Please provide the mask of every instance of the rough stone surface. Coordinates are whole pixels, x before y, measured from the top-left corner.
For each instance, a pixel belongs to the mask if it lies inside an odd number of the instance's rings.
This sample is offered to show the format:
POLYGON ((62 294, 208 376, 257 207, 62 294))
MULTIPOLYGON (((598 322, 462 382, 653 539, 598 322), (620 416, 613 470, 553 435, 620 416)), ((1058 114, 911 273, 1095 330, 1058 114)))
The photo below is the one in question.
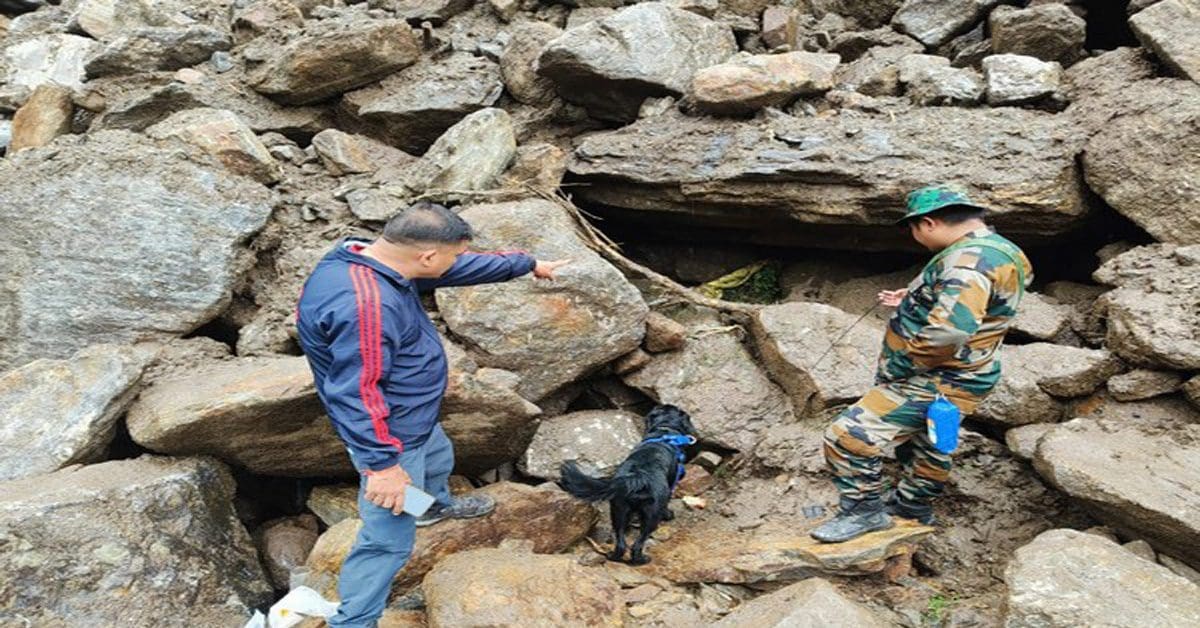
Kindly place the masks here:
POLYGON ((306 501, 306 506, 327 528, 331 528, 348 519, 358 519, 357 498, 360 487, 356 484, 341 484, 339 485, 325 485, 314 487, 306 501))
POLYGON ((320 101, 375 81, 415 62, 420 54, 420 44, 407 23, 401 20, 374 20, 333 19, 311 22, 306 30, 294 36, 286 46, 282 46, 250 76, 251 85, 258 91, 286 104, 298 105, 320 101))
POLYGON ((466 192, 490 189, 496 185, 498 177, 509 167, 516 154, 516 139, 511 117, 506 111, 496 108, 487 108, 468 115, 444 133, 414 165, 403 174, 402 196, 424 193, 435 200, 457 200, 466 192))
POLYGON ((1200 424, 1167 423, 1163 425, 1132 422, 1076 419, 1056 427, 1041 439, 1034 460, 1037 471, 1055 486, 1077 500, 1098 519, 1132 537, 1146 539, 1157 549, 1177 557, 1195 567, 1200 566, 1200 547, 1194 541, 1200 533, 1200 497, 1194 489, 1200 481, 1200 471, 1194 463, 1200 452, 1200 424))
POLYGON ((1003 374, 994 390, 979 406, 974 414, 978 417, 1007 426, 1016 426, 1034 423, 1053 423, 1061 420, 1065 407, 1055 399, 1084 396, 1099 388, 1106 379, 1120 370, 1120 362, 1106 350, 1094 350, 1043 343, 1026 345, 1009 345, 1002 347, 1000 357, 1003 374))
POLYGON ((532 625, 624 626, 625 608, 619 584, 602 569, 581 566, 573 557, 535 554, 511 549, 487 548, 456 554, 441 561, 423 580, 422 589, 425 595, 428 621, 431 628, 470 626, 532 625))
POLYGON ((259 550, 268 574, 277 591, 290 589, 291 574, 297 569, 303 567, 319 536, 316 518, 311 515, 304 515, 266 523, 255 535, 259 550))
POLYGON ((798 411, 815 412, 837 404, 853 401, 862 396, 872 385, 883 330, 868 324, 853 325, 858 317, 830 306, 814 303, 787 303, 764 307, 756 312, 751 327, 759 355, 770 373, 789 393, 798 411), (847 329, 851 330, 831 348, 831 343, 847 329))
POLYGON ((1038 293, 1026 292, 1019 305, 1017 317, 1013 320, 1011 331, 1016 335, 1042 341, 1053 341, 1069 327, 1072 308, 1068 305, 1061 304, 1038 293))
POLYGON ((24 149, 44 146, 59 136, 70 132, 74 107, 69 90, 57 85, 45 84, 36 88, 25 103, 16 112, 12 120, 11 135, 8 151, 13 154, 24 149))
POLYGON ((200 24, 169 27, 143 27, 109 41, 103 48, 87 59, 85 68, 89 78, 125 75, 156 71, 172 71, 206 61, 214 52, 229 50, 233 44, 227 21, 219 27, 200 24))
POLYGON ((232 111, 204 108, 179 112, 147 129, 146 134, 155 138, 176 137, 193 144, 217 158, 231 172, 244 175, 266 184, 274 183, 281 177, 281 170, 279 165, 266 147, 243 121, 232 111))
POLYGON ((3 83, 32 90, 43 84, 52 83, 73 89, 79 89, 86 79, 84 62, 100 46, 89 38, 64 34, 47 34, 25 40, 6 47, 3 52, 3 62, 0 66, 4 79, 3 83))
POLYGON ((612 266, 582 242, 565 210, 547 200, 528 201, 471 206, 460 213, 480 234, 474 244, 482 249, 526 250, 539 259, 572 259, 572 263, 559 270, 556 282, 536 282, 528 277, 501 284, 438 290, 438 307, 453 334, 467 341, 479 351, 480 364, 516 371, 523 378, 518 390, 524 398, 537 401, 567 383, 636 348, 642 339, 648 310, 638 291, 612 266))
POLYGON ((140 338, 182 335, 210 320, 229 303, 232 286, 248 257, 240 244, 264 226, 273 205, 269 191, 251 180, 227 175, 203 156, 181 146, 160 146, 133 133, 108 131, 71 141, 59 140, 53 149, 29 150, 0 162, 0 186, 7 201, 0 204, 0 259, 5 259, 6 283, 0 290, 0 369, 14 367, 39 357, 61 358, 88 344, 131 341, 140 338))
POLYGON ((1005 432, 1005 442, 1010 451, 1017 457, 1023 460, 1031 460, 1035 454, 1038 443, 1043 436, 1054 428, 1056 424, 1029 424, 1010 429, 1005 432))
POLYGON ((597 477, 608 477, 642 439, 644 422, 641 417, 619 410, 590 410, 577 412, 542 421, 519 466, 524 473, 545 479, 558 480, 561 463, 570 460, 577 461, 584 472, 597 477))
POLYGON ((829 581, 819 578, 810 578, 740 605, 731 613, 715 624, 715 628, 881 628, 890 625, 868 609, 843 595, 829 581))
POLYGON ((249 358, 223 364, 219 367, 187 377, 156 382, 144 391, 129 410, 127 425, 134 441, 152 451, 180 455, 208 454, 259 474, 295 477, 349 475, 354 473, 344 446, 336 435, 317 397, 310 369, 302 356, 266 359, 249 358))
POLYGON ((907 94, 914 103, 926 106, 949 105, 974 105, 982 100, 986 89, 982 76, 973 68, 935 68, 917 75, 908 83, 907 94))
POLYGON ((607 17, 569 30, 546 46, 538 60, 538 72, 554 81, 562 97, 587 107, 592 116, 624 123, 633 119, 643 98, 685 94, 696 71, 724 61, 738 49, 729 27, 689 12, 659 3, 645 3, 623 9, 607 17))
POLYGON ((1093 275, 1098 282, 1118 287, 1102 296, 1098 305, 1107 316, 1107 346, 1127 361, 1143 366, 1155 366, 1179 369, 1200 369, 1200 273, 1195 272, 1200 265, 1200 245, 1180 246, 1159 244, 1138 247, 1106 262, 1093 275))
POLYGON ((1200 3, 1195 0, 1162 0, 1130 17, 1129 25, 1143 45, 1151 50, 1170 68, 1184 77, 1200 83, 1200 30, 1196 27, 1200 18, 1200 3))
POLYGON ((1082 57, 1087 25, 1084 19, 1076 15, 1066 4, 1050 3, 1020 9, 1007 6, 998 7, 989 15, 989 28, 991 35, 991 46, 994 52, 1031 56, 1047 61, 1057 61, 1065 67, 1070 65, 1082 57))
POLYGON ((1043 626, 1049 628, 1066 628, 1070 626, 1105 626, 1134 628, 1151 624, 1165 626, 1189 626, 1200 622, 1200 587, 1102 537, 1073 530, 1059 529, 1045 532, 1017 551, 1004 574, 1008 586, 1006 626, 1043 626))
POLYGON ((860 27, 866 29, 887 25, 901 4, 903 0, 814 0, 811 4, 816 9, 821 12, 836 14, 852 20, 860 27))
POLYGON ((185 617, 198 625, 238 625, 249 617, 251 607, 269 603, 271 592, 248 534, 237 519, 232 506, 235 482, 223 465, 209 459, 174 459, 147 456, 65 469, 52 474, 0 483, 0 544, 7 549, 0 553, 0 570, 9 576, 0 595, 0 607, 12 616, 19 615, 38 626, 81 625, 161 626, 164 617, 185 617))
POLYGON ((1185 395, 1196 407, 1200 408, 1200 375, 1197 375, 1183 384, 1182 389, 1185 395))
POLYGON ((418 154, 425 152, 448 129, 470 114, 495 104, 503 91, 500 66, 492 61, 466 53, 454 53, 444 58, 423 60, 389 76, 377 84, 346 94, 342 107, 363 123, 365 131, 406 151, 418 154))
POLYGON ((1000 0, 906 0, 895 13, 891 21, 894 26, 930 47, 940 46, 959 34, 967 31, 987 13, 1000 0))
POLYGON ((348 174, 373 172, 375 167, 368 155, 364 144, 357 136, 335 129, 327 129, 313 137, 312 144, 322 162, 330 173, 336 176, 348 174))
POLYGON ((963 183, 980 202, 995 208, 994 223, 1004 233, 1048 235, 1064 231, 1087 212, 1075 159, 1082 143, 1060 116, 1031 111, 919 108, 890 115, 853 114, 804 118, 781 115, 765 121, 736 121, 666 115, 644 119, 618 130, 592 134, 578 142, 568 170, 580 181, 604 184, 579 187, 574 194, 587 201, 616 208, 652 227, 663 224, 690 224, 720 230, 721 240, 831 247, 841 243, 856 249, 911 246, 892 225, 901 215, 896 199, 930 181, 951 180, 963 183))
POLYGON ((102 459, 115 433, 117 420, 135 396, 145 368, 153 353, 142 349, 112 345, 96 345, 80 351, 66 360, 41 359, 0 375, 0 481, 50 472, 71 464, 96 462, 102 459))
POLYGON ((647 317, 646 322, 646 331, 645 346, 648 351, 655 353, 659 353, 678 350, 684 346, 687 340, 687 328, 669 317, 657 312, 651 311, 647 317))
POLYGON ((505 86, 515 99, 525 104, 544 105, 553 101, 556 96, 554 82, 537 74, 537 59, 547 44, 562 35, 562 30, 550 24, 534 21, 515 24, 511 29, 512 39, 500 57, 500 68, 505 86))
POLYGON ((1052 97, 1060 92, 1062 69, 1058 62, 1046 62, 1030 56, 1009 54, 998 54, 985 57, 982 63, 987 85, 987 103, 994 106, 1028 104, 1052 97))
POLYGON ((726 62, 698 70, 693 79, 690 96, 701 109, 715 113, 748 113, 767 106, 781 107, 798 96, 820 94, 832 88, 834 72, 840 63, 840 58, 834 54, 805 52, 789 52, 781 54, 737 56, 726 62))
POLYGON ((1112 396, 1119 401, 1136 401, 1174 392, 1183 384, 1184 376, 1177 372, 1137 369, 1108 379, 1107 387, 1112 396))
POLYGON ((838 69, 835 83, 836 89, 855 92, 875 97, 896 96, 901 93, 901 84, 900 71, 902 62, 920 50, 919 45, 911 42, 901 45, 873 48, 854 61, 843 65, 838 69))
MULTIPOLYGON (((533 542, 533 551, 541 553, 557 553, 583 538, 596 520, 595 510, 589 505, 573 498, 556 488, 538 488, 507 482, 499 482, 480 490, 496 500, 496 510, 490 515, 476 519, 450 520, 418 530, 412 557, 393 583, 393 591, 403 591, 417 584, 437 564, 449 555, 478 548, 495 547, 505 540, 528 540, 533 542)), ((336 579, 342 562, 353 544, 360 522, 356 518, 344 520, 324 533, 310 555, 307 566, 310 571, 310 586, 328 596, 336 592, 336 579)))

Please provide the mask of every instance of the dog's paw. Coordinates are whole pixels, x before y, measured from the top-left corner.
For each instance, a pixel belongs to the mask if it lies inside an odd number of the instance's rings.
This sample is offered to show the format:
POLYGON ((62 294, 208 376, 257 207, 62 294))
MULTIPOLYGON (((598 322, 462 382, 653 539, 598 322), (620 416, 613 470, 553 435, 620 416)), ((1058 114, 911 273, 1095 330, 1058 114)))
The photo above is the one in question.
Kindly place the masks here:
POLYGON ((628 561, 630 565, 639 566, 649 564, 651 561, 650 557, 644 554, 640 554, 642 555, 631 556, 630 560, 628 561))
POLYGON ((666 521, 672 521, 675 517, 675 513, 669 508, 664 509, 663 520, 666 521))

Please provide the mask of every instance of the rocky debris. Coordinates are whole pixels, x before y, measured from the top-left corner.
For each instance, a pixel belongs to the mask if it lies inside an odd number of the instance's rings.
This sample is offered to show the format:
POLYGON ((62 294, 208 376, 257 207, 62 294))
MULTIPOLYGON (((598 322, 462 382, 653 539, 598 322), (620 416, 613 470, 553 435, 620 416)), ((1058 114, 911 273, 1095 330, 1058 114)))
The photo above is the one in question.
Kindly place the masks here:
POLYGON ((690 96, 702 110, 726 114, 749 113, 768 106, 781 107, 800 96, 820 94, 832 88, 834 73, 841 60, 836 54, 804 52, 789 52, 780 54, 756 55, 738 55, 725 62, 702 69, 695 74, 691 87, 690 96))
POLYGON ((1098 113, 1106 118, 1118 112, 1111 111, 1111 105, 1103 103, 1105 99, 1126 90, 1128 84, 1156 77, 1155 66, 1149 55, 1142 48, 1122 47, 1080 61, 1064 71, 1064 85, 1072 104, 1068 112, 1074 113, 1081 108, 1100 108, 1098 113))
POLYGON ((161 139, 174 137, 193 144, 215 157, 231 172, 247 176, 265 184, 277 182, 281 175, 281 168, 267 148, 244 122, 234 112, 217 109, 201 108, 178 112, 145 130, 150 137, 161 139))
POLYGON ((1196 406, 1200 409, 1200 375, 1192 377, 1192 378, 1182 385, 1182 390, 1187 398, 1196 406))
POLYGON ((928 47, 937 47, 947 42, 956 35, 967 31, 994 7, 1000 0, 906 0, 895 13, 891 22, 893 26, 913 37, 928 47))
POLYGON ((1153 548, 1145 541, 1140 539, 1122 545, 1123 548, 1141 558, 1150 562, 1157 562, 1156 554, 1153 548))
POLYGON ((546 22, 521 22, 513 25, 510 31, 512 38, 500 58, 500 68, 505 86, 512 97, 523 103, 533 105, 547 105, 557 98, 553 82, 537 73, 537 59, 547 44, 561 36, 564 31, 546 22))
POLYGON ((1157 558, 1160 564, 1167 568, 1172 572, 1182 577, 1199 586, 1200 586, 1200 572, 1190 567, 1174 558, 1164 554, 1158 554, 1157 558))
POLYGON ((440 24, 465 11, 473 4, 472 0, 370 0, 370 7, 379 8, 394 12, 397 16, 415 23, 426 21, 436 24, 440 24))
POLYGON ((426 576, 422 584, 430 627, 520 625, 563 625, 624 626, 625 610, 619 584, 602 569, 581 566, 573 557, 536 554, 513 549, 485 548, 459 553, 444 559, 426 576))
POLYGON ((872 97, 896 96, 901 93, 900 62, 921 50, 917 44, 909 42, 901 45, 872 48, 855 61, 842 65, 838 70, 835 82, 836 89, 864 94, 872 97))
POLYGON ((653 353, 662 353, 681 349, 686 344, 688 331, 685 326, 658 312, 651 311, 648 315, 646 321, 646 335, 644 344, 647 350, 653 353))
POLYGON ((292 573, 304 565, 319 536, 318 531, 317 519, 310 514, 267 522, 255 534, 257 545, 268 575, 277 590, 289 590, 292 573))
POLYGON ((1014 335, 1041 341, 1054 341, 1069 328, 1072 309, 1069 305, 1060 304, 1051 297, 1028 291, 1020 302, 1017 315, 1012 324, 1011 331, 1014 335))
POLYGON ((1059 529, 1044 532, 1028 545, 1018 550, 1005 573, 1008 588, 1006 625, 1063 628, 1070 626, 1101 625, 1132 628, 1150 623, 1166 626, 1188 626, 1200 621, 1200 587, 1102 537, 1071 530, 1059 529))
POLYGON ((1174 392, 1178 390, 1183 383, 1184 378, 1180 373, 1171 371, 1160 371, 1144 369, 1136 369, 1129 372, 1110 378, 1107 383, 1108 390, 1117 401, 1133 401, 1146 399, 1174 392))
POLYGON ((902 46, 912 49, 916 52, 921 51, 920 44, 906 35, 897 32, 890 27, 885 26, 869 31, 853 31, 841 33, 835 36, 829 44, 829 50, 841 56, 843 62, 850 62, 856 60, 875 47, 887 47, 902 46))
POLYGON ((1200 310, 1200 277, 1195 270, 1200 260, 1200 245, 1182 246, 1156 244, 1136 248, 1106 262, 1092 275, 1098 282, 1118 287, 1103 295, 1098 306, 1105 313, 1107 322, 1107 346, 1124 359, 1140 366, 1182 369, 1200 369, 1200 310))
POLYGON ((786 303, 763 307, 755 312, 751 328, 761 360, 774 379, 791 395, 794 406, 801 414, 819 411, 834 405, 854 401, 863 395, 873 385, 876 362, 880 349, 881 329, 868 325, 854 325, 858 317, 830 306, 814 303, 786 303), (838 339, 849 328, 849 333, 838 339))
POLYGON ((572 259, 572 263, 561 269, 555 282, 537 282, 528 277, 501 284, 439 290, 436 295, 439 309, 451 332, 478 350, 479 364, 511 370, 521 375, 520 394, 527 399, 538 400, 583 375, 639 346, 648 310, 639 292, 612 266, 583 243, 567 213, 554 203, 540 199, 505 203, 468 206, 461 214, 478 232, 474 245, 482 249, 523 249, 540 259, 572 259))
POLYGON ((1163 0, 1133 15, 1129 20, 1129 25, 1141 43, 1152 51, 1165 64, 1181 76, 1200 83, 1200 33, 1196 28, 1197 17, 1200 13, 1200 5, 1194 0, 1163 0))
POLYGON ((737 121, 667 115, 644 119, 620 129, 591 134, 578 143, 568 170, 579 182, 604 184, 579 187, 574 194, 588 202, 626 210, 626 215, 656 224, 696 224, 701 215, 706 228, 719 230, 723 240, 854 248, 897 247, 902 243, 892 224, 900 215, 896 199, 931 180, 961 181, 986 205, 996 208, 993 221, 1003 233, 1049 235, 1061 232, 1084 217, 1086 208, 1075 159, 1082 142, 1072 139, 1061 117, 1040 112, 1011 110, 919 108, 890 115, 847 114, 816 117, 775 116, 765 121, 737 121))
POLYGON ((348 519, 357 519, 358 513, 357 501, 359 489, 357 485, 343 484, 345 485, 324 485, 314 487, 307 498, 305 505, 326 527, 331 528, 348 519))
POLYGON ((522 471, 535 477, 553 480, 559 479, 560 465, 566 461, 577 461, 584 472, 597 477, 608 477, 642 439, 645 424, 642 418, 624 411, 588 410, 576 412, 542 421, 526 451, 520 465, 522 471))
POLYGON ((868 609, 840 593, 829 581, 819 578, 811 578, 741 604, 732 612, 714 625, 718 628, 880 628, 890 625, 868 609))
POLYGON ((1104 100, 1096 106, 1110 108, 1111 119, 1100 125, 1085 147, 1082 161, 1087 184, 1119 212, 1136 223, 1160 241, 1182 244, 1200 244, 1200 189, 1180 182, 1200 180, 1200 161, 1189 157, 1200 150, 1200 85, 1192 81, 1159 79, 1136 83, 1113 98, 1104 100))
POLYGON ((335 176, 360 173, 369 173, 374 171, 376 167, 367 155, 366 138, 346 133, 336 129, 326 129, 312 138, 312 145, 326 169, 335 176))
POLYGON ((709 523, 678 530, 657 545, 652 552, 651 572, 677 583, 712 583, 745 584, 798 580, 820 575, 860 575, 882 572, 890 559, 912 554, 917 541, 932 533, 932 529, 907 520, 898 520, 893 528, 840 544, 821 544, 807 535, 817 521, 793 521, 785 525, 766 523, 754 529, 752 536, 722 524, 709 523))
POLYGON ((919 73, 907 84, 907 94, 911 101, 921 106, 954 105, 976 105, 982 100, 985 92, 985 85, 982 77, 976 70, 969 68, 940 67, 919 73))
POLYGON ((34 148, 46 145, 58 136, 70 133, 74 108, 69 89, 53 84, 45 84, 36 88, 25 103, 16 112, 12 120, 11 137, 8 147, 10 154, 28 148, 34 148))
POLYGON ((0 119, 0 154, 3 154, 8 148, 11 142, 12 126, 11 120, 0 119))
POLYGON ((1087 25, 1084 19, 1076 15, 1066 4, 1047 3, 1022 9, 1009 6, 999 6, 989 15, 989 30, 991 34, 991 48, 995 53, 1025 55, 1048 61, 1056 61, 1066 68, 1084 55, 1084 45, 1087 25))
POLYGON ((177 27, 147 27, 134 30, 131 35, 117 37, 87 59, 85 69, 89 78, 134 74, 155 71, 173 71, 200 63, 210 58, 214 52, 230 50, 232 43, 232 37, 227 25, 220 28, 204 25, 192 25, 177 27))
POLYGON ((29 150, 0 161, 0 188, 5 190, 6 203, 0 204, 0 221, 8 227, 0 248, 8 273, 0 320, 7 321, 0 345, 0 368, 10 368, 40 357, 61 358, 88 344, 182 335, 212 319, 228 305, 235 280, 250 258, 241 244, 263 227, 271 211, 272 197, 267 189, 249 179, 226 175, 220 167, 182 146, 163 146, 129 132, 104 131, 69 141, 59 140, 52 149, 29 150), (103 284, 103 292, 87 288, 103 284))
POLYGON ((250 539, 233 511, 234 480, 222 465, 209 459, 174 459, 144 456, 139 458, 64 469, 50 474, 0 483, 0 538, 11 551, 0 552, 0 569, 11 576, 0 595, 0 607, 37 625, 100 625, 159 626, 165 617, 183 617, 202 625, 238 625, 250 615, 250 609, 269 602, 271 592, 250 539))
POLYGON ((154 352, 148 349, 111 345, 94 345, 78 352, 66 360, 39 359, 20 368, 0 373, 0 480, 7 480, 51 472, 68 465, 102 460, 116 431, 117 421, 137 393, 142 375, 154 352))
POLYGON ((403 20, 377 20, 346 17, 309 22, 305 30, 292 36, 287 44, 276 48, 249 77, 250 85, 256 90, 284 104, 301 105, 320 101, 378 80, 417 61, 421 50, 419 40, 403 20))
POLYGON ((354 475, 344 446, 338 438, 317 397, 310 369, 302 356, 270 359, 249 358, 227 363, 187 377, 156 382, 144 391, 130 409, 126 420, 133 441, 155 452, 184 455, 204 454, 211 455, 259 474, 292 477, 354 475))
POLYGON ((982 63, 987 85, 987 103, 994 106, 1032 104, 1052 100, 1060 95, 1062 68, 1058 62, 1046 62, 1030 56, 1010 54, 996 54, 984 58, 982 63))
POLYGON ((728 27, 690 12, 659 3, 644 3, 625 8, 609 16, 568 30, 547 45, 538 59, 538 72, 554 81, 561 97, 586 107, 592 116, 605 120, 627 122, 636 118, 638 108, 644 98, 671 95, 679 96, 688 91, 693 76, 698 70, 723 62, 737 51, 735 39, 728 27))
POLYGON ((89 38, 65 34, 48 34, 30 38, 7 46, 3 51, 3 57, 0 69, 4 80, 0 82, 15 87, 32 90, 43 84, 52 83, 74 90, 80 89, 86 79, 85 62, 99 47, 97 43, 89 38))
POLYGON ((760 37, 767 48, 772 50, 786 46, 790 48, 794 46, 797 38, 801 13, 797 8, 774 5, 765 8, 761 17, 760 37))
POLYGON ((1101 386, 1107 378, 1119 372, 1122 363, 1106 350, 1070 347, 1045 343, 1002 346, 1000 358, 1003 368, 1003 375, 992 393, 980 404, 975 413, 977 417, 1008 426, 1016 426, 1034 423, 1056 423, 1063 417, 1064 405, 1055 398, 1080 397, 1091 393, 1101 386))
POLYGON ((487 108, 468 115, 444 133, 415 164, 402 174, 403 182, 398 193, 405 198, 424 193, 425 197, 444 201, 457 200, 475 191, 492 189, 496 185, 498 177, 508 168, 516 154, 516 139, 511 117, 503 109, 487 108))
POLYGON ((1055 428, 1055 424, 1035 424, 1021 425, 1005 431, 1005 443, 1013 455, 1023 460, 1031 460, 1035 454, 1038 443, 1044 435, 1055 428))
POLYGON ((814 0, 811 4, 817 12, 825 14, 831 13, 839 15, 851 20, 861 29, 870 29, 887 25, 897 10, 903 2, 899 0, 814 0))
MULTIPOLYGON (((496 510, 488 516, 474 519, 448 520, 433 526, 419 529, 411 559, 393 583, 393 591, 402 592, 415 585, 436 565, 452 554, 480 548, 496 547, 506 540, 528 540, 533 542, 533 551, 540 553, 557 553, 583 538, 596 520, 596 512, 590 505, 575 499, 556 488, 537 488, 509 482, 499 482, 480 490, 496 500, 496 510)), ((356 519, 345 519, 322 534, 307 562, 310 576, 308 585, 327 595, 336 591, 336 579, 343 560, 353 544, 360 522, 356 519)))
POLYGON ((1200 423, 1169 423, 1164 426, 1134 422, 1075 419, 1057 427, 1041 438, 1034 460, 1036 470, 1055 486, 1077 500, 1098 519, 1132 537, 1146 539, 1157 549, 1178 557, 1194 567, 1200 566, 1200 550, 1193 541, 1200 532, 1200 498, 1192 488, 1200 481, 1200 472, 1193 463, 1200 451, 1200 423))
POLYGON ((342 101, 343 109, 362 124, 365 131, 403 150, 416 154, 424 153, 441 135, 468 115, 496 104, 503 90, 500 65, 487 59, 460 52, 437 59, 426 59, 392 74, 377 84, 346 94, 342 101))

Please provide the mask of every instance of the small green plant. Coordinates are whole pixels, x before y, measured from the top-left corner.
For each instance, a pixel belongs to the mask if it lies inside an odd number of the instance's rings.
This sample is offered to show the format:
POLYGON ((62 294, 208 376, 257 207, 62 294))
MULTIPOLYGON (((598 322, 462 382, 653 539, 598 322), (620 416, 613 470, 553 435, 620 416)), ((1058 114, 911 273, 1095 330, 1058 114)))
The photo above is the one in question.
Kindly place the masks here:
POLYGON ((941 626, 944 622, 948 611, 955 601, 953 597, 948 598, 940 594, 935 594, 928 602, 926 610, 924 614, 924 620, 927 626, 941 626))

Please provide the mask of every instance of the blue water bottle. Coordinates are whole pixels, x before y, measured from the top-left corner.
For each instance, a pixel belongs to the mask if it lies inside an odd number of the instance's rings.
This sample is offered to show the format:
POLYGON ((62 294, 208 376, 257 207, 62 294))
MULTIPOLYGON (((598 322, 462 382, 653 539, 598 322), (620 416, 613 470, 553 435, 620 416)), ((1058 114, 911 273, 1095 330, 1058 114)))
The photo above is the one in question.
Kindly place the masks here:
POLYGON ((952 453, 957 447, 961 415, 959 408, 941 394, 929 405, 926 413, 928 437, 936 450, 944 454, 952 453))

